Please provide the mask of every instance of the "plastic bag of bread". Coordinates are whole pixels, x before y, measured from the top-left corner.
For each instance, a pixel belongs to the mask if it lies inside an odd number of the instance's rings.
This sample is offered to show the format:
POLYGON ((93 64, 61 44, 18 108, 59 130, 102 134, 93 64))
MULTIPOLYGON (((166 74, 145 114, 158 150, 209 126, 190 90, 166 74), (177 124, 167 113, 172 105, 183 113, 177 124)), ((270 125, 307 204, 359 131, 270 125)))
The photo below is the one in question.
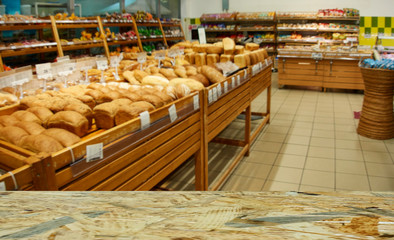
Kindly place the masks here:
POLYGON ((235 49, 235 45, 236 45, 233 39, 226 37, 228 38, 225 38, 221 41, 223 42, 224 54, 228 55, 232 55, 234 53, 235 49))
POLYGON ((220 46, 210 45, 206 47, 206 53, 209 54, 221 54, 225 51, 224 50, 223 46, 220 46))
POLYGON ((177 99, 175 88, 172 86, 168 86, 166 87, 162 90, 165 94, 169 96, 173 99, 175 99, 173 100, 177 99))
POLYGON ((184 84, 184 85, 188 86, 192 93, 193 92, 198 91, 204 89, 204 85, 200 82, 194 79, 188 78, 175 78, 177 79, 173 79, 170 81, 170 85, 175 87, 180 84, 184 84))
POLYGON ((252 43, 246 43, 245 45, 245 49, 251 51, 258 50, 260 46, 258 45, 260 44, 252 43))
POLYGON ((159 108, 165 105, 165 104, 161 98, 157 96, 152 93, 153 94, 149 94, 141 96, 142 100, 150 103, 156 108, 159 108))
POLYGON ((209 85, 209 80, 202 74, 197 74, 193 76, 188 77, 195 80, 196 80, 200 82, 205 86, 203 87, 208 87, 209 85))
POLYGON ((115 117, 117 112, 119 108, 119 105, 109 102, 108 103, 104 103, 96 106, 93 110, 95 121, 97 128, 105 129, 109 129, 115 126, 115 117))
POLYGON ((183 78, 187 78, 187 73, 185 68, 176 68, 174 71, 177 76, 183 78))
POLYGON ((208 80, 212 83, 216 83, 224 81, 226 79, 223 75, 223 74, 219 72, 219 71, 212 67, 208 66, 202 66, 201 68, 201 72, 204 76, 208 78, 208 80))
POLYGON ((1 140, 17 145, 19 145, 23 137, 30 135, 24 129, 14 126, 8 126, 0 128, 0 140, 1 140))
POLYGON ((174 89, 176 97, 179 99, 183 97, 188 96, 191 92, 190 88, 185 84, 179 84, 175 86, 174 89))
POLYGON ((130 71, 125 71, 122 73, 124 78, 131 84, 137 84, 137 85, 141 83, 134 77, 134 72, 130 71))
POLYGON ((3 107, 9 105, 16 104, 18 102, 18 98, 13 94, 7 93, 1 93, 0 91, 0 107, 3 107))
POLYGON ((141 112, 147 111, 151 111, 155 109, 153 105, 148 102, 144 101, 139 101, 141 102, 136 102, 130 105, 126 106, 121 106, 118 111, 116 115, 115 120, 116 125, 120 125, 121 124, 137 117, 138 117, 141 112))
POLYGON ((44 130, 45 132, 45 128, 38 124, 34 122, 20 121, 21 122, 17 122, 14 126, 21 128, 27 132, 28 134, 32 135, 41 134, 44 130))
POLYGON ((76 135, 66 130, 59 128, 49 128, 51 129, 46 129, 46 130, 42 132, 42 134, 53 138, 57 140, 63 147, 68 147, 74 144, 79 142, 82 139, 76 135))
POLYGON ((20 122, 20 120, 13 116, 9 115, 3 115, 1 116, 0 117, 0 124, 3 126, 11 126, 15 125, 19 120, 20 122))
POLYGON ((23 137, 22 142, 18 145, 21 147, 37 153, 42 152, 52 153, 55 152, 59 151, 63 149, 63 146, 55 139, 49 136, 43 134, 40 134, 36 135, 31 135, 23 137))
POLYGON ((87 119, 81 114, 77 112, 73 111, 61 111, 56 113, 51 117, 50 117, 47 124, 49 129, 50 128, 61 128, 69 131, 75 134, 80 137, 81 137, 87 134, 89 129, 89 124, 87 119))
POLYGON ((41 121, 43 126, 45 127, 47 124, 48 119, 54 114, 47 108, 45 107, 32 107, 30 108, 29 108, 25 111, 28 111, 36 115, 41 121))
POLYGON ((134 72, 134 76, 137 81, 142 82, 142 79, 147 76, 149 75, 144 71, 142 71, 137 69, 132 72, 134 72))
POLYGON ((171 78, 176 78, 178 77, 175 73, 173 69, 169 68, 161 68, 159 72, 163 75, 169 80, 173 79, 171 78))
POLYGON ((42 124, 41 120, 34 114, 28 111, 22 110, 18 110, 10 115, 16 118, 20 121, 27 121, 34 122, 40 125, 42 124))
POLYGON ((173 98, 167 94, 162 91, 157 91, 152 94, 160 98, 164 104, 165 105, 173 101, 173 98))
POLYGON ((235 48, 235 53, 233 53, 237 55, 238 54, 243 54, 244 52, 244 46, 240 45, 236 45, 235 48))
POLYGON ((167 86, 169 82, 168 79, 162 77, 156 76, 147 76, 141 81, 142 85, 156 85, 167 86))

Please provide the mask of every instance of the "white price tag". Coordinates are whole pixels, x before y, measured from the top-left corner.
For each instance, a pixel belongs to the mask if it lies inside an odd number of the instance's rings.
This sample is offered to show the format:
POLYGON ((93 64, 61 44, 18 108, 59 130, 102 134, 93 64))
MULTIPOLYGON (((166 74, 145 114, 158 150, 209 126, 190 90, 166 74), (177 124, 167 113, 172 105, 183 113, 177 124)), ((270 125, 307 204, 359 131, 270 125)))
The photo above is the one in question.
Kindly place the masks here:
POLYGON ((195 110, 199 109, 200 105, 199 107, 199 94, 198 94, 194 96, 193 99, 194 110, 195 110))
POLYGON ((10 74, 10 75, 2 77, 0 77, 0 87, 2 88, 10 86, 12 86, 13 82, 15 82, 15 74, 10 74))
POLYGON ((217 94, 219 98, 222 94, 222 90, 220 82, 217 87, 217 94))
POLYGON ((36 71, 38 79, 45 79, 52 78, 51 63, 46 63, 42 64, 37 64, 36 67, 36 71))
POLYGON ((58 57, 56 59, 57 62, 63 62, 71 60, 69 59, 71 58, 67 55, 68 56, 58 57))
POLYGON ((213 98, 212 89, 208 91, 208 103, 210 104, 213 100, 213 98))
POLYGON ((232 86, 230 87, 235 88, 235 77, 232 77, 232 85, 231 83, 232 86))
POLYGON ((244 79, 247 79, 248 76, 247 71, 245 68, 244 73, 244 79))
POLYGON ((267 67, 269 65, 268 60, 269 59, 265 59, 265 63, 267 67))
POLYGON ((99 144, 95 144, 86 146, 86 161, 89 162, 103 159, 103 143, 97 143, 99 144))
POLYGON ((138 63, 142 63, 141 64, 145 62, 146 62, 147 54, 146 52, 140 52, 142 53, 137 53, 137 59, 138 63))
MULTIPOLYGON (((6 191, 6 189, 5 182, 0 182, 0 191, 6 191)), ((1 176, 1 175, 0 174, 0 176, 1 176)))
POLYGON ((226 80, 224 83, 224 93, 227 93, 228 91, 228 83, 226 80))
POLYGON ((119 76, 116 72, 112 72, 112 73, 114 76, 116 81, 120 81, 121 80, 119 76))
POLYGON ((171 122, 174 122, 177 118, 176 106, 173 104, 172 106, 168 108, 170 119, 171 122))
POLYGON ((143 130, 149 127, 150 125, 150 115, 148 111, 144 111, 139 114, 141 123, 141 130, 143 130))
POLYGON ((241 84, 240 79, 240 75, 238 75, 237 78, 237 86, 239 86, 241 84))
POLYGON ((213 101, 216 102, 218 100, 217 89, 216 87, 212 89, 213 101))
POLYGON ((99 70, 104 70, 108 69, 108 61, 106 60, 99 60, 97 61, 96 62, 98 71, 99 70))

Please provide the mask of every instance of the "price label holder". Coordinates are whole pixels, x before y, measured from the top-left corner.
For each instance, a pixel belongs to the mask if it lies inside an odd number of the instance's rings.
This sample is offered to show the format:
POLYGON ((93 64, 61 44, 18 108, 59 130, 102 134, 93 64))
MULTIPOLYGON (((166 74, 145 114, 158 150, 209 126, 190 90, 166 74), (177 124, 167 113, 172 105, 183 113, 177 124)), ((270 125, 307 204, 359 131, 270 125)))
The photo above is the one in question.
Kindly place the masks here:
POLYGON ((37 78, 39 79, 43 79, 44 81, 44 91, 46 91, 46 81, 53 78, 51 67, 51 64, 49 63, 45 63, 41 64, 34 65, 36 66, 36 70, 37 78))
POLYGON ((226 80, 224 83, 224 93, 227 93, 228 91, 228 83, 226 80))
POLYGON ((194 110, 195 110, 199 109, 200 105, 199 104, 199 94, 195 94, 197 95, 193 96, 193 102, 194 110))
MULTIPOLYGON (((2 192, 6 191, 6 189, 5 182, 3 181, 1 182, 0 183, 0 192, 2 192)), ((0 175, 1 177, 1 173, 0 175)))
POLYGON ((67 55, 68 56, 58 57, 56 58, 56 62, 63 62, 71 60, 69 59, 71 58, 67 55))
POLYGON ((95 144, 86 146, 86 162, 90 162, 99 160, 103 159, 103 143, 97 143, 99 144, 95 144))
POLYGON ((142 67, 143 63, 145 63, 147 58, 147 53, 145 52, 140 52, 142 53, 137 53, 137 60, 139 64, 140 62, 140 68, 141 72, 143 70, 142 67))
POLYGON ((96 60, 97 68, 99 70, 101 70, 101 78, 100 82, 103 83, 105 83, 104 76, 104 72, 107 68, 108 70, 108 62, 105 58, 105 60, 96 60))
POLYGON ((222 90, 220 82, 217 87, 217 91, 218 99, 222 94, 222 90))
POLYGON ((321 60, 323 57, 322 53, 312 53, 312 58, 316 60, 321 60))
POLYGON ((166 55, 165 51, 157 51, 155 54, 155 59, 157 59, 159 63, 158 64, 158 68, 161 68, 161 61, 165 59, 165 53, 166 55))
POLYGON ((85 82, 87 83, 91 82, 89 81, 88 70, 93 68, 91 67, 93 66, 85 66, 80 69, 85 72, 85 82))
POLYGON ((141 123, 141 130, 147 129, 150 125, 150 115, 148 111, 144 111, 139 114, 141 123))
POLYGON ((169 115, 171 123, 172 123, 178 118, 176 110, 176 107, 174 103, 172 106, 168 108, 169 115))
POLYGON ((213 103, 214 102, 216 102, 218 100, 217 89, 215 86, 212 90, 213 103))
POLYGON ((212 103, 213 99, 213 95, 212 90, 211 88, 208 92, 208 102, 209 104, 212 103))
POLYGON ((171 61, 171 62, 174 67, 175 63, 176 59, 175 59, 178 54, 178 52, 179 52, 177 48, 173 49, 168 50, 168 57, 173 58, 171 61))
POLYGON ((0 75, 0 88, 2 88, 12 86, 13 82, 15 82, 16 78, 15 77, 15 70, 11 70, 13 71, 1 72, 0 75))

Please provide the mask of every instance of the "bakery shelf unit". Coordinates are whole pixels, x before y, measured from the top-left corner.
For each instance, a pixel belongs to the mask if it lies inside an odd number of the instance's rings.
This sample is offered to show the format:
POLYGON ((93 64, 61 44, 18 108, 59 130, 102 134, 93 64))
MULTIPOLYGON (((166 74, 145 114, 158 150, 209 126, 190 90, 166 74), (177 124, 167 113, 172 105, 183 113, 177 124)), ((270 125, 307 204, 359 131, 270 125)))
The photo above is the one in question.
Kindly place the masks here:
POLYGON ((353 46, 358 44, 359 22, 359 17, 320 17, 315 12, 293 13, 283 13, 279 12, 277 16, 277 22, 278 40, 279 47, 296 45, 301 46, 303 45, 308 46, 319 43, 329 46, 338 45, 351 45, 353 46))
POLYGON ((136 33, 140 43, 140 47, 143 51, 150 52, 158 48, 164 49, 166 45, 167 47, 167 42, 165 37, 163 33, 163 29, 161 24, 160 19, 152 19, 154 20, 146 21, 136 21, 137 28, 137 32, 136 33))
POLYGON ((184 31, 180 21, 172 21, 160 20, 160 23, 163 34, 164 32, 164 37, 167 43, 167 46, 171 47, 170 46, 177 42, 186 40, 185 37, 184 31))
POLYGON ((135 19, 132 16, 131 19, 125 20, 127 19, 120 19, 112 20, 102 19, 103 28, 105 33, 107 37, 106 39, 109 47, 114 46, 138 46, 141 51, 143 49, 136 33, 138 30, 135 19))
POLYGON ((107 41, 106 37, 100 37, 105 35, 102 22, 100 17, 98 16, 91 19, 81 20, 55 20, 54 16, 50 16, 52 24, 53 33, 58 46, 58 56, 60 57, 64 56, 64 51, 71 51, 84 49, 99 48, 103 48, 106 57, 109 58, 109 53, 107 41), (67 30, 61 36, 68 39, 60 38, 59 30, 67 30), (84 29, 84 31, 77 33, 76 29, 84 29), (95 36, 96 32, 98 34, 95 36))
MULTIPOLYGON (((4 71, 3 62, 9 62, 2 59, 5 58, 34 54, 39 54, 57 51, 57 43, 53 40, 44 40, 44 31, 51 30, 51 21, 42 19, 28 19, 30 20, 8 21, 0 21, 0 32, 7 31, 12 31, 13 34, 17 30, 23 30, 23 39, 27 35, 31 35, 31 31, 25 32, 25 30, 35 30, 34 34, 29 39, 25 39, 19 42, 15 37, 11 37, 7 38, 2 35, 2 43, 0 47, 0 71, 4 71)), ((54 39, 53 35, 51 32, 51 39, 54 39)))
POLYGON ((245 36, 237 35, 237 31, 236 14, 234 13, 222 13, 220 14, 204 14, 200 17, 201 25, 205 29, 206 35, 206 39, 208 43, 213 43, 221 40, 226 37, 232 38, 236 41, 240 40, 245 36))
POLYGON ((244 35, 243 41, 252 41, 256 43, 260 44, 260 48, 263 48, 267 50, 267 52, 272 54, 276 53, 276 21, 275 12, 255 12, 251 13, 238 13, 236 17, 237 24, 237 29, 238 35, 244 35))

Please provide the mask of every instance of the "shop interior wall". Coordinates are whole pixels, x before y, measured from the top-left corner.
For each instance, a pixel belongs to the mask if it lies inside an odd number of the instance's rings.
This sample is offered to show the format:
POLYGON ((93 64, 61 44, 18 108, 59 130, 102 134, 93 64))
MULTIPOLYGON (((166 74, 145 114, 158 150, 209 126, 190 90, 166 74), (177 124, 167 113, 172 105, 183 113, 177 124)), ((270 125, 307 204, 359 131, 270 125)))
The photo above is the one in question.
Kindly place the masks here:
MULTIPOLYGON (((267 0, 229 0, 229 12, 237 11, 242 12, 271 11, 316 11, 323 8, 355 8, 361 11, 360 12, 361 16, 394 16, 394 0, 314 0, 281 0, 277 1, 267 0)), ((181 14, 182 18, 198 18, 204 13, 213 13, 222 12, 222 0, 182 0, 182 9, 181 14)))

